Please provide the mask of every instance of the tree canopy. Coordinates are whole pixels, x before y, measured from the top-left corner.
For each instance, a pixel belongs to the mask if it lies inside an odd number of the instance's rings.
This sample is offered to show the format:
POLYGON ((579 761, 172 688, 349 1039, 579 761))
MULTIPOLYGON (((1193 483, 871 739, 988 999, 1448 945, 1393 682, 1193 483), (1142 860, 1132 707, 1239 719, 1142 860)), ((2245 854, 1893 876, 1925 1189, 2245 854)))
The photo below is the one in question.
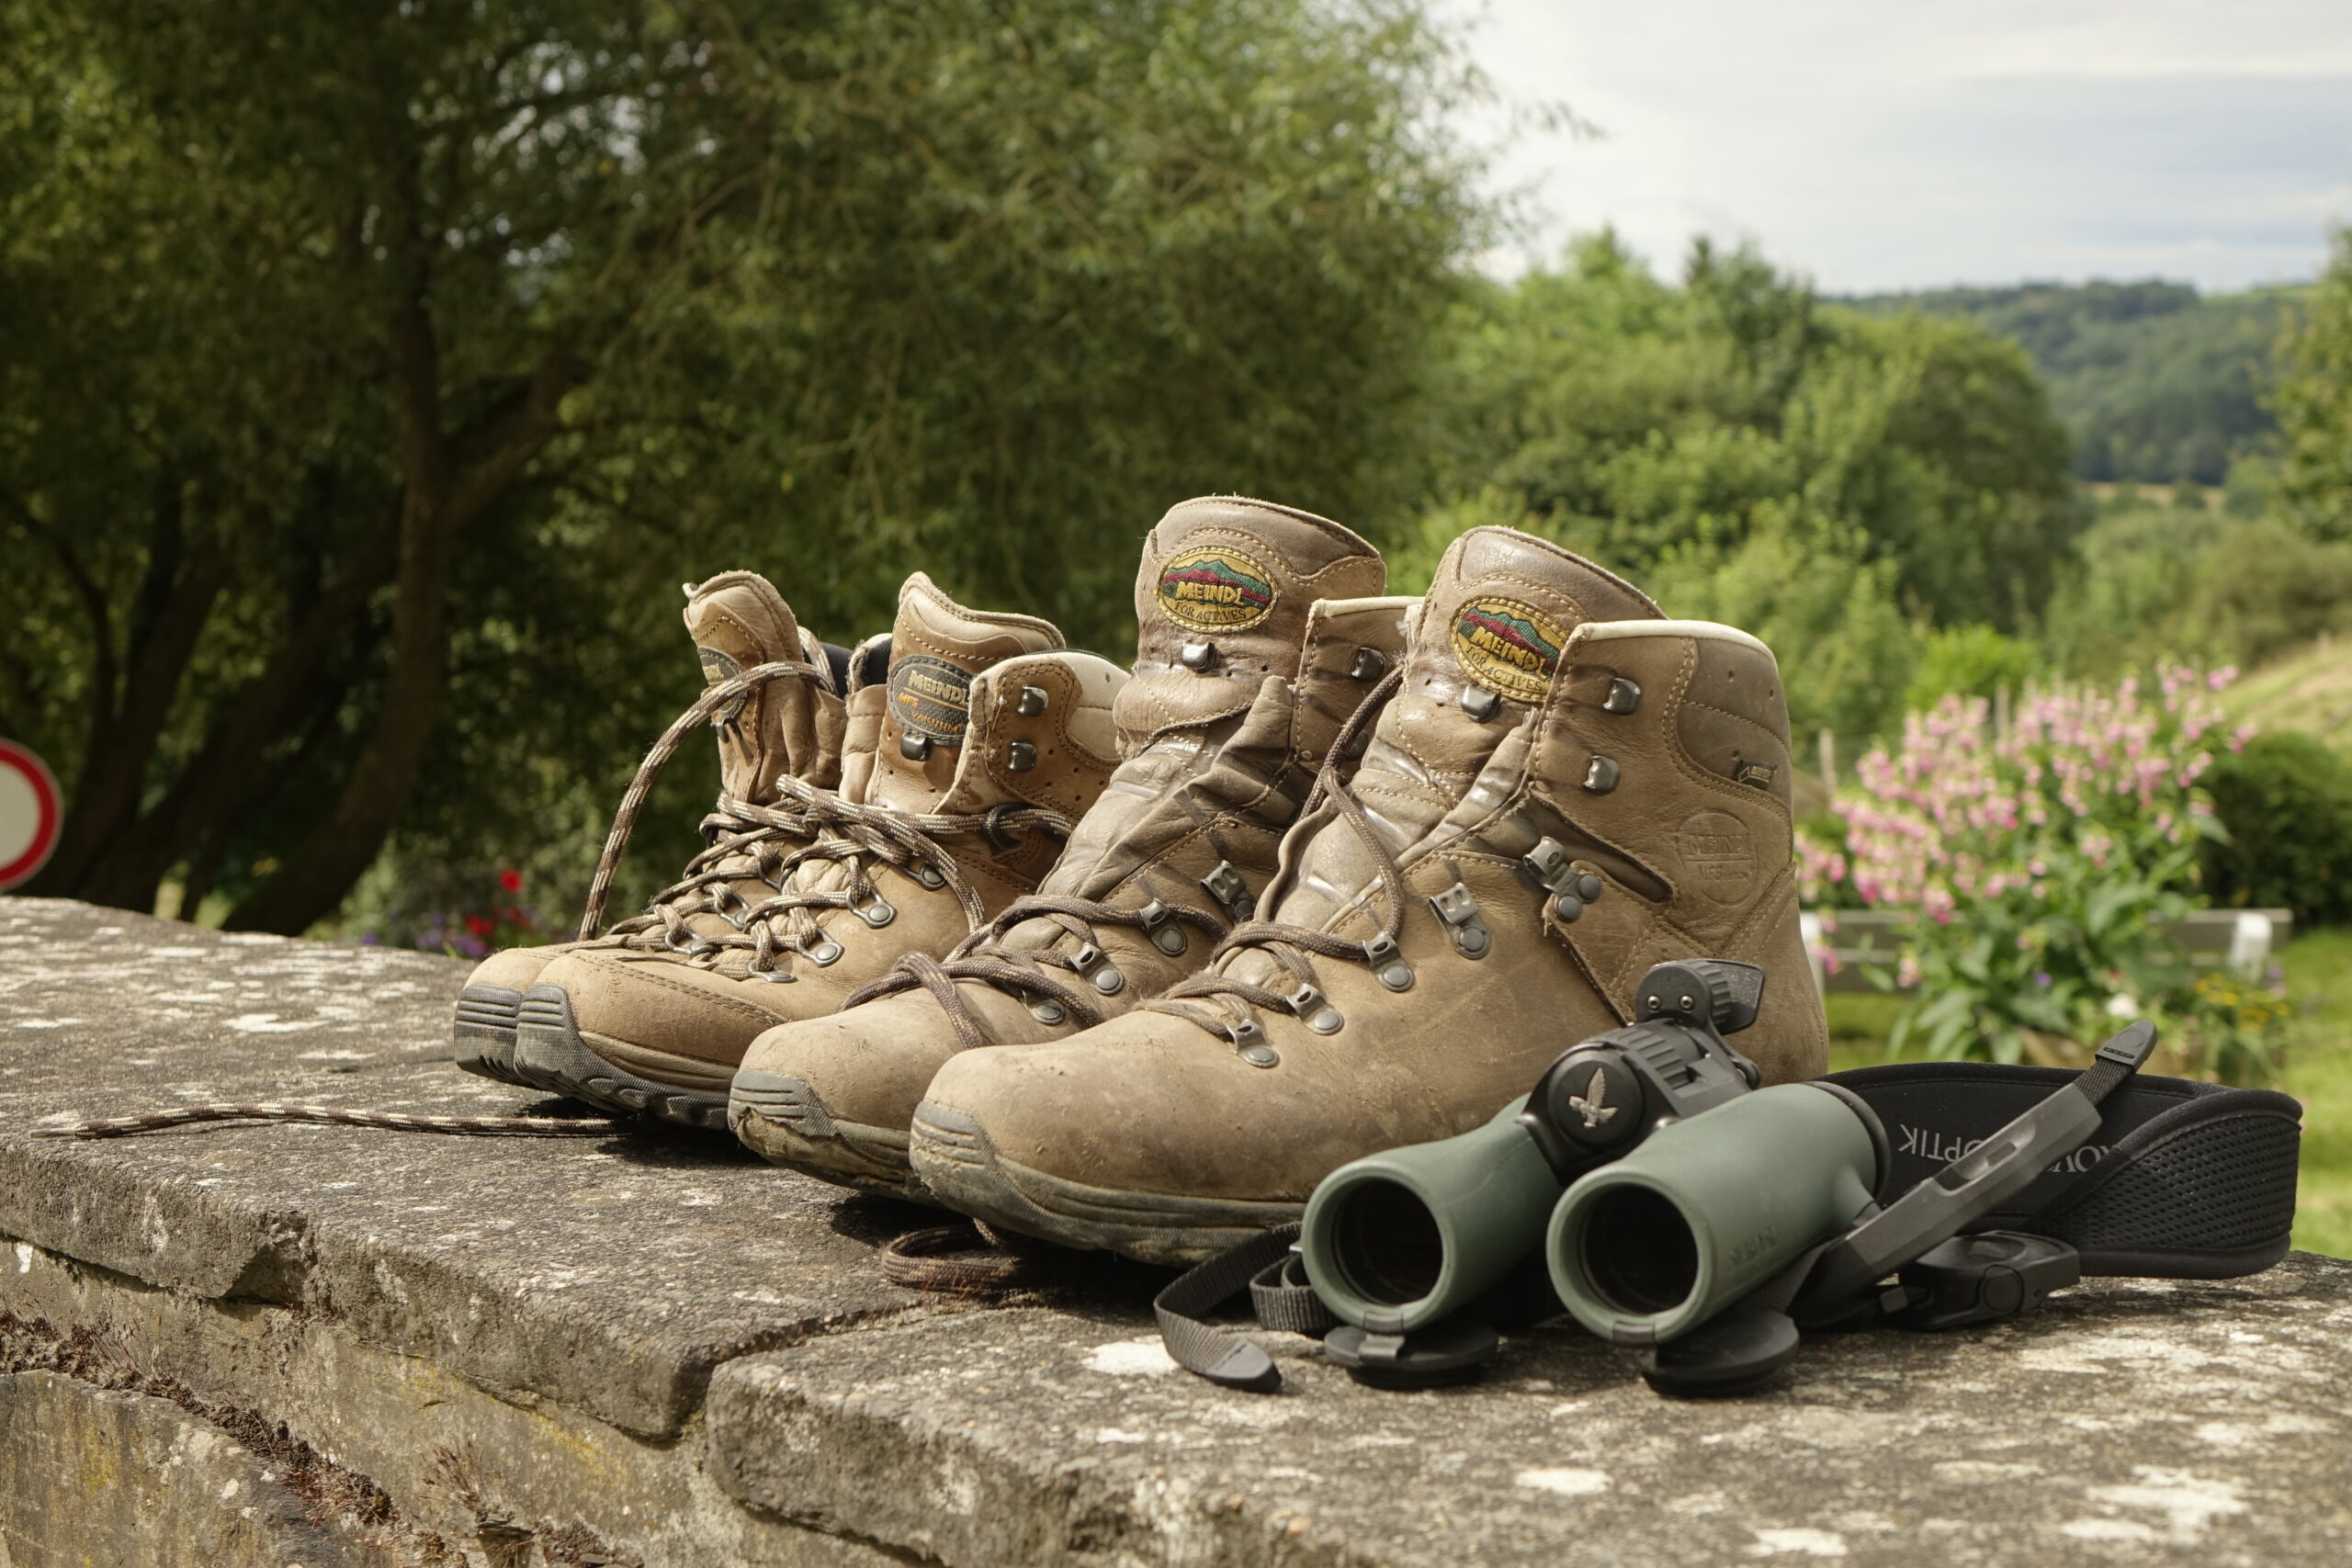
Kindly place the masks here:
POLYGON ((1398 505, 1421 375, 1487 215, 1434 108, 1465 86, 1458 59, 1410 6, 1260 0, 1221 6, 926 0, 904 6, 720 1, 673 7, 569 0, 252 9, 119 0, 71 11, 3 0, 13 46, 0 64, 0 522, 19 568, 0 581, 0 723, 59 761, 71 800, 67 838, 35 889, 144 908, 171 879, 183 914, 224 895, 229 925, 296 931, 331 912, 394 835, 475 856, 576 830, 582 798, 609 795, 695 674, 672 622, 678 581, 743 564, 768 570, 817 628, 844 641, 876 627, 914 563, 978 601, 1054 615, 1080 640, 1120 637, 1135 534, 1177 496, 1258 488, 1349 517, 1398 505))
POLYGON ((1973 321, 2023 346, 2050 389, 2051 405, 2074 439, 2073 472, 2088 480, 2167 483, 2185 479, 2210 485, 2224 482, 2233 465, 2265 449, 2277 429, 2267 401, 2275 341, 2301 290, 2283 288, 2206 298, 2190 285, 2151 282, 2030 283, 2008 288, 1946 289, 1856 298, 1847 303, 1875 315, 1911 312, 1973 321))
POLYGON ((1867 736, 1898 714, 1917 624, 2028 627, 2050 593, 2084 518, 2064 471, 2068 444, 2022 351, 1969 324, 1912 316, 1883 321, 1831 307, 1752 254, 1696 245, 1679 285, 1659 280, 1604 234, 1579 244, 1564 267, 1483 291, 1458 310, 1458 342, 1442 423, 1440 490, 1474 496, 1487 513, 1536 528, 1626 570, 1674 614, 1725 619, 1750 628, 1781 651, 1796 724, 1867 736))

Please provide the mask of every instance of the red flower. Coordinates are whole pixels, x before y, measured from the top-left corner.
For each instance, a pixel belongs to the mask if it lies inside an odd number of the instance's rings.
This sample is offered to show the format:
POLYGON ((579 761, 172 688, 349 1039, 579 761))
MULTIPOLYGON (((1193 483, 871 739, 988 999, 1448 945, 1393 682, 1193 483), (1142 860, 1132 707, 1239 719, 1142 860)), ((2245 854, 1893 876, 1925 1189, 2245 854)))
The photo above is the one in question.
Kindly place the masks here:
POLYGON ((510 868, 501 872, 498 880, 501 887, 510 893, 518 892, 524 884, 521 873, 515 869, 510 868))
POLYGON ((479 915, 469 915, 465 918, 465 924, 469 931, 479 937, 487 939, 494 930, 494 923, 489 917, 479 915))

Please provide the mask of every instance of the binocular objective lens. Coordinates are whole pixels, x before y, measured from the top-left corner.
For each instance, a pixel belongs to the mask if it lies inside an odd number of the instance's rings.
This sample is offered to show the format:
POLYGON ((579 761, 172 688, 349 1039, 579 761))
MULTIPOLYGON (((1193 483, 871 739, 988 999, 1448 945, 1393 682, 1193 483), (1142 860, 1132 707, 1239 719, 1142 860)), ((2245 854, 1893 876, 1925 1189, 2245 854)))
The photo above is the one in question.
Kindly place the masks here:
POLYGON ((1444 1244, 1436 1222, 1426 1204, 1409 1190, 1393 1181, 1374 1179, 1345 1194, 1333 1227, 1336 1258, 1349 1286, 1365 1300, 1380 1305, 1401 1305, 1426 1298, 1437 1288, 1444 1260, 1444 1244))
POLYGON ((1698 1284, 1699 1263, 1696 1241, 1679 1207, 1658 1193, 1639 1186, 1619 1186, 1596 1199, 1584 1223, 1579 1247, 1584 1275, 1592 1291, 1615 1311, 1630 1314, 1651 1314, 1671 1310, 1688 1300, 1698 1284))

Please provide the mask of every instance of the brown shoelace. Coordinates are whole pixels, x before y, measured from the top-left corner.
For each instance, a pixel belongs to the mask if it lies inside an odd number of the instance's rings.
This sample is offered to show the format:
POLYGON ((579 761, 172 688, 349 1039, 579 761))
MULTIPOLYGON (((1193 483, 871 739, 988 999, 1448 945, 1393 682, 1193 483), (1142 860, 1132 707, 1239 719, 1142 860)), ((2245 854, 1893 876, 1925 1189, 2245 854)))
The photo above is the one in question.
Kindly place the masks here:
MULTIPOLYGON (((1393 957, 1408 899, 1402 870, 1366 811, 1340 777, 1337 762, 1351 753, 1356 736, 1402 683, 1402 668, 1391 671, 1368 694, 1336 739, 1298 819, 1302 824, 1326 807, 1346 821, 1374 856, 1387 908, 1379 935, 1358 942, 1302 925, 1256 919, 1231 929, 1212 953, 1208 969, 1175 985, 1147 1007, 1182 1018, 1241 1045, 1253 1009, 1304 1014, 1322 993, 1309 954, 1372 965, 1393 957), (1248 950, 1264 951, 1298 986, 1289 994, 1220 971, 1219 964, 1227 953, 1248 950)), ((1261 898, 1261 906, 1274 906, 1294 868, 1288 861, 1261 898)))
MULTIPOLYGON (((1100 947, 1100 928, 1145 929, 1169 918, 1220 939, 1210 958, 1236 946, 1284 942, 1337 957, 1363 957, 1363 946, 1299 928, 1251 920, 1237 927, 1193 905, 1158 903, 1159 914, 1100 900, 1034 895, 1016 901, 985 928, 978 929, 943 961, 922 954, 906 954, 892 970, 850 995, 845 1007, 921 987, 931 993, 947 1015, 961 1050, 989 1043, 956 982, 978 981, 1007 993, 1057 1005, 1081 1029, 1096 1026, 1107 1016, 1082 988, 1060 978, 1061 973, 1084 977, 1076 953, 1100 947), (1081 944, 1075 952, 1015 950, 1002 945, 1002 935, 1023 920, 1051 918, 1081 944)), ((1385 933, 1392 942, 1401 924, 1402 875, 1361 807, 1339 780, 1336 764, 1401 683, 1401 671, 1394 671, 1367 694, 1337 737, 1300 817, 1305 818, 1326 796, 1355 824, 1385 867, 1384 880, 1391 895, 1391 911, 1385 933)), ((1221 981, 1214 990, 1197 988, 1206 976, 1195 976, 1165 993, 1170 997, 1229 993, 1258 1005, 1287 1010, 1292 998, 1240 980, 1221 981)), ((1193 1007, 1168 1009, 1216 1032, 1230 1034, 1230 1024, 1193 1007)), ((1278 950, 1277 956, 1306 984, 1312 984, 1312 967, 1278 950)))
POLYGON ((1081 1029, 1104 1021, 1105 1014, 1091 998, 1076 953, 1091 947, 1099 952, 1101 928, 1147 929, 1170 919, 1222 939, 1229 925, 1210 911, 1188 905, 1155 901, 1157 912, 1075 897, 1031 895, 1015 901, 991 921, 978 929, 943 961, 918 953, 902 956, 896 967, 851 994, 844 1007, 922 987, 938 1001, 956 1032, 958 1049, 977 1048, 989 1043, 956 983, 977 981, 1003 992, 1057 1006, 1081 1029), (1032 919, 1050 919, 1081 944, 1074 951, 1014 949, 1002 945, 1001 938, 1015 926, 1032 919), (1060 978, 1063 973, 1079 977, 1079 985, 1060 978))
MULTIPOLYGON (((822 954, 830 942, 816 920, 819 911, 847 909, 876 927, 896 916, 867 872, 875 862, 895 865, 926 886, 945 890, 958 900, 972 931, 989 923, 979 895, 939 840, 958 835, 980 835, 1001 844, 1033 832, 1067 840, 1073 825, 1067 817, 1041 807, 1001 805, 980 814, 922 814, 849 802, 835 793, 786 774, 775 782, 782 799, 771 807, 724 795, 700 826, 707 846, 689 863, 684 876, 653 897, 646 913, 618 922, 603 941, 673 953, 699 966, 717 967, 731 953, 743 953, 751 974, 775 975, 788 953, 822 954), (842 886, 820 888, 797 886, 802 867, 828 863, 845 868, 842 886), (716 914, 732 929, 717 936, 695 934, 685 921, 696 913, 716 914), (741 888, 751 880, 766 885, 770 894, 754 903, 741 888)), ((707 690, 659 739, 639 764, 604 846, 580 927, 580 941, 595 941, 615 870, 652 784, 687 733, 715 712, 770 680, 817 675, 816 667, 796 660, 760 665, 707 690)))
POLYGON ((209 1102, 124 1116, 88 1120, 31 1130, 30 1137, 100 1139, 201 1122, 243 1120, 296 1122, 473 1135, 605 1135, 617 1132, 621 1123, 610 1118, 469 1117, 368 1111, 310 1104, 209 1102))

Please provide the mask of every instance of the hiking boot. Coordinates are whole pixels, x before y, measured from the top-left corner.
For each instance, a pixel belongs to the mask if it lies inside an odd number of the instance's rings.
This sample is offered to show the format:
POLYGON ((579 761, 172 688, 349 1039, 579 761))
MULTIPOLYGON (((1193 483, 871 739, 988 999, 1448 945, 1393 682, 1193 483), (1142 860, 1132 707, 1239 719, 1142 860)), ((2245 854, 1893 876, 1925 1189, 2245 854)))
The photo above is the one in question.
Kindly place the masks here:
POLYGON ((770 1030, 753 1043, 733 1083, 729 1121, 741 1140, 767 1158, 843 1185, 910 1197, 907 1129, 930 1078, 959 1049, 1055 1041, 1120 1014, 1202 967, 1227 929, 1248 915, 1274 870, 1276 852, 1343 726, 1403 653, 1402 617, 1414 600, 1377 598, 1385 571, 1373 546, 1329 520, 1257 501, 1210 497, 1175 506, 1147 536, 1136 594, 1139 636, 1135 677, 1120 692, 1114 713, 1125 759, 1037 893, 1016 901, 943 961, 914 954, 852 997, 844 1011, 770 1030))
MULTIPOLYGON (((685 588, 684 621, 706 677, 706 695, 751 671, 761 671, 740 696, 714 699, 708 721, 717 731, 723 795, 767 807, 779 799, 775 780, 787 773, 822 788, 839 784, 849 650, 821 642, 801 626, 775 588, 756 573, 736 570, 685 588)), ((458 1066, 471 1073, 526 1087, 539 1087, 516 1068, 517 1025, 524 994, 556 959, 582 944, 568 942, 501 951, 476 966, 458 1001, 452 1036, 458 1066)), ((705 828, 713 846, 690 863, 682 881, 656 899, 656 907, 672 906, 688 929, 715 931, 714 917, 698 912, 721 887, 720 898, 754 901, 768 895, 752 858, 720 846, 753 828, 749 822, 712 820, 705 828)), ((633 822, 642 795, 624 803, 623 814, 633 822)))
POLYGON ((1739 1040, 1772 1083, 1816 1075, 1826 1065, 1826 1025, 1798 934, 1787 716, 1772 656, 1757 639, 1724 626, 1664 620, 1637 591, 1563 550, 1511 530, 1480 528, 1456 540, 1439 566, 1401 675, 1356 775, 1300 818, 1261 920, 1237 931, 1211 968, 1142 1008, 1062 1043, 957 1054, 934 1077, 912 1123, 911 1168, 934 1198, 998 1227, 1162 1264, 1189 1263, 1298 1214, 1321 1177, 1360 1155, 1467 1132, 1529 1088, 1563 1048, 1633 1018, 1636 981, 1658 961, 1704 955, 1760 963, 1770 976, 1758 1022, 1739 1040))
POLYGON ((642 1110, 691 1127, 724 1129, 729 1085, 750 1041, 775 1024, 827 1014, 908 953, 944 954, 1042 878, 1115 762, 1112 705, 1126 672, 1094 655, 1068 650, 1052 625, 1030 616, 969 611, 917 573, 902 588, 895 629, 853 654, 838 789, 783 775, 771 807, 722 800, 711 853, 751 870, 751 883, 710 868, 699 902, 686 885, 610 939, 562 954, 523 993, 516 1066, 532 1080, 615 1111, 642 1110))

